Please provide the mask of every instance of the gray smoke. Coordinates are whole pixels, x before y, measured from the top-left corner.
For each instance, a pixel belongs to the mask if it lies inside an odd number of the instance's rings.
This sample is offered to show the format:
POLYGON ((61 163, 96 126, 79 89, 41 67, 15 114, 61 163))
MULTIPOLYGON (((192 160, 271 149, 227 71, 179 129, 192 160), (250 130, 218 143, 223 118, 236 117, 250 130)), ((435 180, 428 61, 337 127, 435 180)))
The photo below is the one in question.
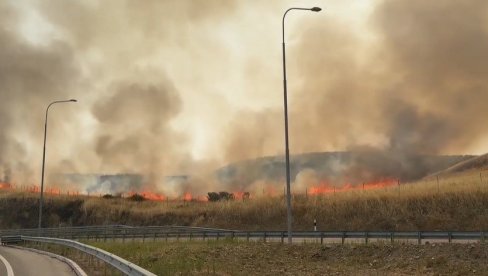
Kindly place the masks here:
MULTIPOLYGON (((146 186, 165 192, 166 175, 198 175, 187 179, 181 189, 205 191, 223 188, 213 177, 214 170, 230 162, 273 155, 282 155, 284 146, 279 32, 281 12, 292 3, 270 2, 265 3, 229 1, 158 1, 110 0, 101 2, 49 0, 24 3, 55 30, 41 42, 32 42, 23 28, 26 17, 21 4, 0 2, 0 167, 10 167, 12 181, 28 184, 39 183, 44 114, 46 106, 53 100, 77 98, 80 103, 53 107, 49 120, 48 175, 68 173, 89 174, 142 174, 146 186), (194 160, 191 151, 194 128, 188 121, 200 117, 194 110, 205 113, 199 126, 210 137, 202 147, 208 155, 202 160, 194 160), (235 75, 242 75, 243 80, 232 83, 235 90, 215 92, 234 80, 235 75), (255 102, 277 100, 275 105, 243 104, 250 97, 255 102), (250 20, 258 12, 260 22, 250 20), (277 43, 273 51, 266 45, 277 43)), ((488 2, 479 0, 462 3, 456 0, 432 1, 407 1, 394 0, 377 2, 367 27, 373 38, 367 41, 338 19, 324 12, 306 19, 296 16, 287 33, 289 78, 290 142, 292 153, 350 150, 361 152, 346 167, 340 166, 343 177, 359 179, 388 175, 399 169, 405 178, 423 174, 428 166, 417 160, 419 154, 465 153, 488 134, 483 125, 488 112, 484 105, 487 100, 488 46, 488 2)), ((239 189, 260 184, 239 180, 239 189)), ((253 179, 252 172, 241 172, 243 176, 253 179)), ((263 180, 282 184, 281 179, 263 180)))

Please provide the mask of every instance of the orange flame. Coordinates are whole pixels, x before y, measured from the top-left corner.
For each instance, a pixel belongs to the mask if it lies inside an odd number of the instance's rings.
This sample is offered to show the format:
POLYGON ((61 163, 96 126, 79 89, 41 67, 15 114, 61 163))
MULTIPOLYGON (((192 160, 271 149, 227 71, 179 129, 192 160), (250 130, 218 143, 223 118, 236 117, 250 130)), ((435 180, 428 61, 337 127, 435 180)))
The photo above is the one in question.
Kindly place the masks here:
POLYGON ((324 194, 328 194, 337 192, 341 192, 359 190, 369 190, 385 188, 393 186, 397 184, 397 180, 393 179, 389 179, 385 180, 376 182, 364 183, 362 185, 358 185, 354 186, 349 183, 344 185, 340 187, 335 187, 327 182, 323 182, 319 185, 309 189, 308 193, 312 195, 324 194))
POLYGON ((0 182, 0 189, 10 189, 12 188, 11 184, 7 183, 0 182))
POLYGON ((156 201, 163 201, 167 198, 162 194, 153 193, 148 191, 145 191, 140 194, 146 199, 156 201))
POLYGON ((191 201, 193 197, 191 193, 187 192, 183 195, 183 200, 186 201, 191 201))

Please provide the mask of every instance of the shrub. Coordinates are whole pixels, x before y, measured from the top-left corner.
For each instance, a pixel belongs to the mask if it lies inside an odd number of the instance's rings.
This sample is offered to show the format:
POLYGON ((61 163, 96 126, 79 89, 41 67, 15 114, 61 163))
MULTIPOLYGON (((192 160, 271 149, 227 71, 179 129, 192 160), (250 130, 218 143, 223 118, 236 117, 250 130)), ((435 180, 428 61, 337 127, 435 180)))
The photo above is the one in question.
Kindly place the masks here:
POLYGON ((208 200, 212 202, 215 202, 220 200, 220 197, 218 193, 214 192, 209 192, 207 198, 208 196, 208 200))

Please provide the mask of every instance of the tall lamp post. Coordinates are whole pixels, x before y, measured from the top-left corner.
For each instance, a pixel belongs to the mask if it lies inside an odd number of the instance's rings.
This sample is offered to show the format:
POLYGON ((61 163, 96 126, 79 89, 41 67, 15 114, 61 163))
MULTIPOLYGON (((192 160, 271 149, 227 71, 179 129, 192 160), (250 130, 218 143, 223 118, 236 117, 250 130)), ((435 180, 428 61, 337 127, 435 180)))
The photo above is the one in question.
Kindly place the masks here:
POLYGON ((285 18, 288 12, 292 10, 300 10, 317 12, 321 11, 321 8, 317 7, 311 8, 290 8, 284 13, 282 23, 282 47, 283 59, 284 93, 284 109, 285 131, 285 145, 286 167, 286 187, 287 215, 287 219, 288 243, 291 244, 292 242, 292 216, 291 199, 290 176, 289 144, 288 125, 288 115, 287 92, 286 64, 285 45, 285 18))
POLYGON ((45 119, 44 140, 43 153, 42 166, 41 187, 40 192, 39 213, 38 224, 39 234, 40 236, 42 225, 42 219, 43 197, 44 176, 45 166, 46 144, 47 133, 47 129, 48 113, 49 109, 53 104, 62 103, 77 102, 77 100, 75 99, 69 99, 71 100, 67 100, 55 101, 49 104, 46 110, 45 119))

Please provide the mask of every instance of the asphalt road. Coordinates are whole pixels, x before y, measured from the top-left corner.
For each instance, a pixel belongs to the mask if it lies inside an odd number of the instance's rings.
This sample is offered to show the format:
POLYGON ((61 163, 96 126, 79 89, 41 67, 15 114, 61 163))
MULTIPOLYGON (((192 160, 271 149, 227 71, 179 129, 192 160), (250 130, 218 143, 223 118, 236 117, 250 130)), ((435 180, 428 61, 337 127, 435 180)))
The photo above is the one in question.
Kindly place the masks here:
POLYGON ((71 276, 76 275, 67 264, 51 257, 33 252, 10 247, 0 246, 0 275, 11 276, 54 276, 52 275, 61 276, 71 276))

